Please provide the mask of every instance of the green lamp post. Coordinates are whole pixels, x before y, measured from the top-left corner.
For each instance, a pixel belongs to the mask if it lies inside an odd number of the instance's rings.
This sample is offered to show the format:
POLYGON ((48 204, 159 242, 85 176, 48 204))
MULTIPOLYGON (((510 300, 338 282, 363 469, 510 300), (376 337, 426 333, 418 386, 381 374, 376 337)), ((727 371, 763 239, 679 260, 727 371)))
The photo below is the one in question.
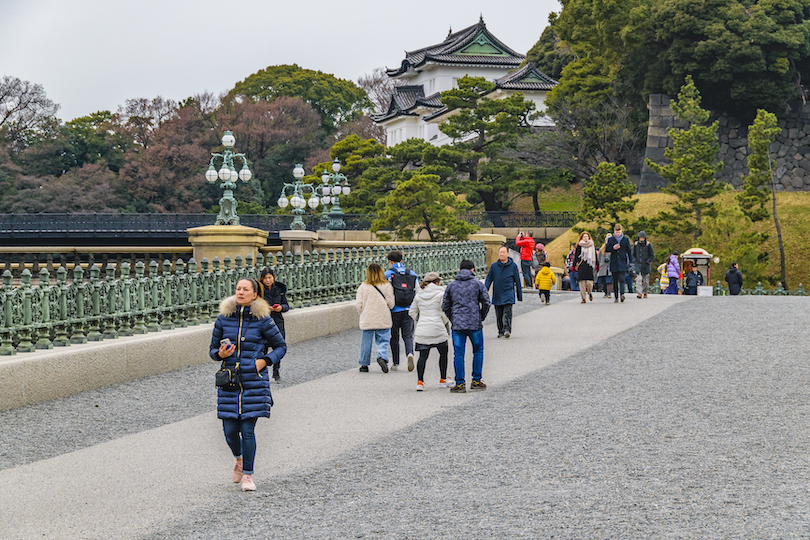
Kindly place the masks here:
POLYGON ((222 153, 212 153, 209 168, 205 175, 207 182, 214 183, 218 179, 224 182, 219 186, 225 190, 219 203, 220 209, 215 225, 239 225, 240 221, 236 211, 237 202, 233 195, 233 190, 236 186, 237 179, 247 182, 252 176, 245 154, 237 153, 232 150, 235 144, 235 139, 231 131, 226 131, 221 141, 226 150, 222 153), (243 164, 241 170, 237 173, 233 162, 234 158, 239 158, 243 164), (222 159, 222 164, 218 171, 215 167, 216 158, 222 159))
POLYGON ((344 229, 346 225, 343 219, 344 213, 339 203, 339 198, 340 194, 349 195, 351 191, 346 176, 340 173, 341 165, 337 157, 332 165, 333 172, 324 171, 321 178, 323 184, 322 191, 321 202, 324 206, 323 216, 329 219, 323 219, 325 229, 344 229), (328 206, 331 202, 332 206, 330 210, 328 206))
POLYGON ((313 184, 301 182, 305 174, 304 168, 301 164, 297 164, 292 172, 295 179, 294 183, 284 183, 280 197, 277 202, 278 206, 283 209, 290 205, 293 207, 291 211, 294 216, 294 219, 290 226, 290 230, 306 230, 306 226, 302 218, 306 207, 308 206, 314 210, 319 206, 320 200, 316 194, 316 189, 313 184), (308 199, 304 199, 304 190, 309 190, 310 196, 308 199), (287 192, 291 187, 292 193, 288 199, 287 192))

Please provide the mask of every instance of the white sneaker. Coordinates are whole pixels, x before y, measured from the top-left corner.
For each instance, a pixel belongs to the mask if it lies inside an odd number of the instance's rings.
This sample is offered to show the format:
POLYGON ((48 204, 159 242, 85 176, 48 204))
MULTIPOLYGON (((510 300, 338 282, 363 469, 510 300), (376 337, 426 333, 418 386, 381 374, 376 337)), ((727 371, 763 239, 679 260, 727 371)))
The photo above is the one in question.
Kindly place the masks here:
POLYGON ((408 365, 408 371, 411 372, 414 370, 414 356, 413 354, 409 354, 407 355, 408 365))
POLYGON ((454 386, 453 381, 448 379, 447 380, 443 379, 440 379, 439 383, 439 387, 442 388, 450 388, 454 386))

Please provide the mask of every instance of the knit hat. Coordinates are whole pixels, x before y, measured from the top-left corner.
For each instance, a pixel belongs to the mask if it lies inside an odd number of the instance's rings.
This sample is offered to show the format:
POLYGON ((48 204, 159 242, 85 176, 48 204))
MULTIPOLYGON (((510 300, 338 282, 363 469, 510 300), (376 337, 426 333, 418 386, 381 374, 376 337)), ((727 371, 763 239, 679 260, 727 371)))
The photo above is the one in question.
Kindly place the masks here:
POLYGON ((537 243, 536 245, 536 249, 543 250, 544 250, 544 245, 541 243, 537 243))
POLYGON ((438 280, 440 280, 440 274, 437 272, 428 272, 424 277, 424 282, 432 282, 438 280))
POLYGON ((641 231, 638 233, 638 237, 641 238, 645 238, 646 240, 646 235, 645 231, 641 231))

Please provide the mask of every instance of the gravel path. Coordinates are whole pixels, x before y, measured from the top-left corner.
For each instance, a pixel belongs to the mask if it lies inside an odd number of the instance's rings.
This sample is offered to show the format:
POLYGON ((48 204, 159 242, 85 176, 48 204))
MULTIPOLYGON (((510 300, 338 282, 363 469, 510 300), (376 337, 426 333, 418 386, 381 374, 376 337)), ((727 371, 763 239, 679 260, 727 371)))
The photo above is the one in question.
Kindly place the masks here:
MULTIPOLYGON (((678 304, 616 337, 518 380, 514 385, 479 394, 466 405, 458 406, 302 473, 275 478, 272 487, 249 495, 233 490, 189 506, 187 515, 164 522, 163 528, 139 535, 139 539, 290 538, 578 538, 810 538, 810 478, 807 415, 810 405, 810 369, 806 360, 810 311, 804 298, 738 297, 734 298, 697 298, 678 304)), ((64 452, 114 412, 99 414, 123 395, 143 394, 139 399, 157 399, 154 383, 180 377, 200 394, 210 393, 210 368, 191 368, 176 373, 2 414, 0 419, 30 437, 37 423, 56 415, 81 427, 63 440, 42 435, 38 445, 61 444, 64 452)), ((359 331, 296 346, 284 372, 287 384, 354 367, 359 331)), ((129 402, 129 422, 143 425, 214 408, 211 398, 201 397, 179 412, 172 403, 129 402), (160 409, 148 415, 142 408, 160 409)), ((4 457, 12 453, 19 464, 19 443, 10 442, 6 428, 2 441, 4 457)), ((538 307, 533 294, 519 308, 522 313, 538 307)), ((571 340, 588 329, 571 320, 571 340)), ((538 351, 542 351, 542 328, 538 328, 538 351)))

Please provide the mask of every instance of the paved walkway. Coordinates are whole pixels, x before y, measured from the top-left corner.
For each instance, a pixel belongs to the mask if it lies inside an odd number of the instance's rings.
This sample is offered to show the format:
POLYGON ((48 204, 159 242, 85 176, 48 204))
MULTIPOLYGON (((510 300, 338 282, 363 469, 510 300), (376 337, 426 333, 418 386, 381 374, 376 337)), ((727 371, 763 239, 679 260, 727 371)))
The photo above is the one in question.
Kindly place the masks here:
POLYGON ((285 360, 272 418, 258 423, 257 493, 242 493, 230 480, 231 459, 214 412, 213 364, 0 414, 0 538, 476 538, 807 538, 810 533, 810 427, 810 367, 807 363, 809 312, 806 298, 695 298, 659 296, 617 304, 599 297, 585 306, 571 293, 554 295, 551 306, 541 306, 533 294, 517 310, 511 339, 497 339, 491 315, 485 330, 485 392, 456 395, 437 388, 438 368, 431 360, 425 392, 416 393, 414 372, 357 373, 358 331, 298 345, 285 360))

